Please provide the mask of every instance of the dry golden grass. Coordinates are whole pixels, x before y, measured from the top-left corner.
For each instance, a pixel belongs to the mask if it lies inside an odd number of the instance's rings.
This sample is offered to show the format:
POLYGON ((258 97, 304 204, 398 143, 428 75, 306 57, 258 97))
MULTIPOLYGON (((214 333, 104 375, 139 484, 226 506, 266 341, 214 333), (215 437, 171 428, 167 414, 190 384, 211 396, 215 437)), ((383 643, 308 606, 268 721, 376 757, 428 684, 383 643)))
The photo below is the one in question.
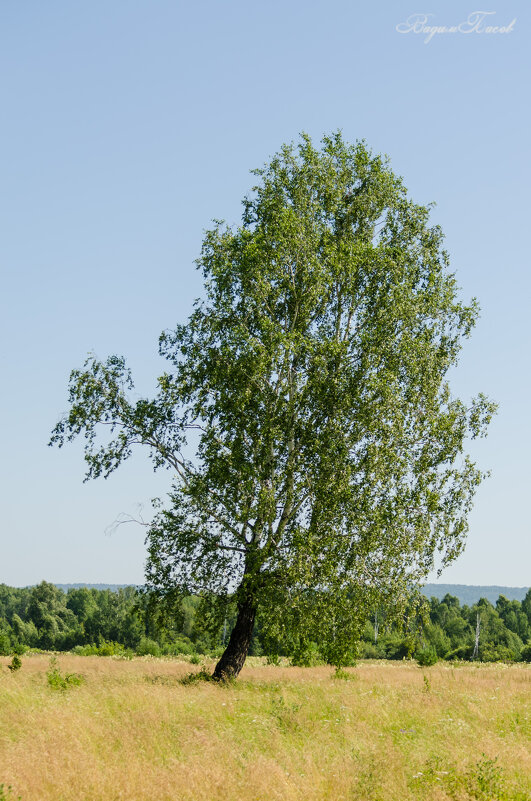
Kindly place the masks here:
POLYGON ((224 686, 205 682, 184 686, 178 680, 195 668, 184 662, 144 658, 127 661, 108 658, 59 655, 60 671, 82 673, 86 682, 65 692, 53 691, 47 684, 48 656, 24 656, 22 669, 12 676, 6 668, 8 659, 0 659, 0 783, 14 787, 12 797, 28 801, 240 801, 317 801, 324 798, 336 801, 390 801, 396 799, 523 801, 531 797, 531 667, 524 665, 438 665, 424 670, 411 663, 363 663, 348 671, 349 680, 335 678, 331 668, 297 668, 265 666, 252 659, 235 684, 224 686))

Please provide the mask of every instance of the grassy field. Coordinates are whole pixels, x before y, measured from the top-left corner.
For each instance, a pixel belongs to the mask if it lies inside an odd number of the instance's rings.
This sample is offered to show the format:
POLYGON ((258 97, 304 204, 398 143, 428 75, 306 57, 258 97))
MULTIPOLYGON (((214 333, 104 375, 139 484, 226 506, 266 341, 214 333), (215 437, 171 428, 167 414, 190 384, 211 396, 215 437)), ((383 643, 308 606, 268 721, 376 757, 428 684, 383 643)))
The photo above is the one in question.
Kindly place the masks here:
POLYGON ((57 690, 48 685, 49 657, 42 655, 24 656, 20 671, 7 671, 8 658, 0 658, 0 783, 5 785, 0 797, 28 801, 240 801, 316 801, 320 799, 378 801, 401 799, 519 801, 531 798, 531 666, 521 665, 439 665, 423 669, 412 663, 367 662, 347 671, 348 678, 336 678, 330 668, 269 667, 252 658, 235 684, 224 686, 203 682, 183 686, 179 679, 198 668, 180 661, 140 658, 130 661, 95 657, 57 656, 60 673, 74 672, 84 675, 83 684, 57 690))

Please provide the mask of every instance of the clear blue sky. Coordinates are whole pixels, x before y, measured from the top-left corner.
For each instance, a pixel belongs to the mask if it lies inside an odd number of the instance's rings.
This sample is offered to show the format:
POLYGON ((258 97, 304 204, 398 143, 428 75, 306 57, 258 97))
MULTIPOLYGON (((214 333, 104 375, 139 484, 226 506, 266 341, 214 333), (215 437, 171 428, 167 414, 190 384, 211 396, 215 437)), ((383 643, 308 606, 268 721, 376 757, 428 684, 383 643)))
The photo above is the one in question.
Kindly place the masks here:
POLYGON ((58 450, 46 448, 50 430, 67 406, 66 386, 70 368, 81 365, 88 351, 124 354, 133 370, 139 393, 149 393, 164 365, 156 353, 159 331, 187 318, 201 285, 193 263, 212 217, 238 223, 242 199, 253 183, 249 173, 304 129, 316 139, 340 127, 349 141, 364 137, 375 151, 387 153, 417 202, 437 201, 433 219, 441 224, 464 297, 479 298, 483 314, 453 379, 456 392, 466 398, 482 390, 501 404, 489 438, 474 447, 473 454, 493 475, 478 492, 466 552, 440 579, 449 583, 529 585, 531 578, 531 544, 529 514, 530 393, 529 272, 530 6, 522 0, 490 6, 492 24, 505 25, 516 19, 510 34, 438 34, 426 45, 424 36, 395 30, 414 12, 431 12, 430 24, 456 26, 477 8, 476 2, 382 2, 376 3, 291 1, 182 3, 175 0, 95 0, 85 3, 4 0, 0 9, 0 187, 1 349, 2 489, 0 581, 19 586, 45 579, 58 582, 143 582, 144 530, 132 525, 104 534, 115 518, 167 490, 170 475, 154 472, 141 451, 109 479, 84 484, 81 444, 58 450))

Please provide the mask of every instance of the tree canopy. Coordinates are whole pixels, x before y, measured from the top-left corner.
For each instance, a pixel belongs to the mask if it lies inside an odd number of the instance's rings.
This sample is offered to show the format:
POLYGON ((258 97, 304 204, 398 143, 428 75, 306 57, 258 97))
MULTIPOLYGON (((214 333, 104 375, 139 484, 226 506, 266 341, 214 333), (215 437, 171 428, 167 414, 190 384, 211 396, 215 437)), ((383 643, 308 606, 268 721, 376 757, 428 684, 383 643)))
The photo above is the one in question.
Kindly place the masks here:
POLYGON ((478 316, 477 301, 461 302, 439 226, 429 224, 430 208, 413 203, 386 160, 372 154, 364 142, 348 145, 338 133, 325 137, 318 149, 305 134, 297 145, 286 145, 261 169, 254 171, 258 183, 244 200, 241 225, 234 230, 219 222, 206 234, 197 264, 204 276, 204 291, 187 322, 161 334, 159 349, 170 365, 153 399, 131 400, 132 378, 122 358, 113 355, 103 363, 92 356, 70 376, 70 409, 54 429, 51 442, 60 445, 84 433, 87 477, 107 476, 130 455, 135 444, 147 446, 156 467, 167 466, 174 476, 168 499, 158 510, 148 532, 147 584, 164 598, 201 594, 219 614, 235 592, 239 611, 229 642, 214 674, 219 677, 236 675, 244 664, 258 607, 272 639, 291 633, 303 647, 312 633, 331 663, 341 664, 353 640, 360 636, 367 609, 385 599, 397 601, 426 576, 437 558, 443 566, 456 558, 463 546, 472 499, 483 474, 465 453, 466 439, 484 434, 495 406, 482 394, 466 403, 452 395, 446 378, 478 316), (108 426, 113 434, 100 445, 100 427, 108 426))

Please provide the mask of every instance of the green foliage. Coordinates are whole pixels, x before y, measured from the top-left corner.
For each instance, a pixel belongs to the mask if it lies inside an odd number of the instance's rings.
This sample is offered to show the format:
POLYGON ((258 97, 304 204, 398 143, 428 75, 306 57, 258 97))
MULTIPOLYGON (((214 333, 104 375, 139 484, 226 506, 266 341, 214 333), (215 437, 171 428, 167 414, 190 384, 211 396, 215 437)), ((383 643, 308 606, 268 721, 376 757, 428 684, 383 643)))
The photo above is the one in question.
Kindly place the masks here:
POLYGON ((208 682, 213 681, 212 675, 204 668, 203 668, 197 672, 193 672, 185 676, 179 680, 179 683, 185 686, 187 686, 202 682, 208 682))
POLYGON ((13 788, 4 784, 0 784, 0 801, 21 801, 21 796, 17 796, 16 799, 13 793, 13 788))
MULTIPOLYGON (((12 653, 12 647, 11 638, 9 632, 6 628, 0 627, 0 655, 6 656, 12 653)), ((0 625, 1 627, 1 620, 0 625)))
POLYGON ((194 643, 192 643, 187 637, 183 636, 177 639, 172 643, 166 643, 161 648, 161 653, 164 655, 171 655, 175 656, 182 655, 190 655, 194 653, 195 649, 194 643))
POLYGON ((521 652, 517 653, 511 649, 505 646, 492 643, 487 643, 481 647, 480 652, 481 661, 486 662, 496 662, 500 661, 509 662, 515 661, 521 652))
POLYGON ((522 648, 520 652, 520 657, 521 661, 527 662, 531 662, 531 643, 529 643, 522 648))
POLYGON ((136 649, 136 654, 143 656, 150 655, 156 657, 161 657, 161 650, 159 645, 153 640, 147 637, 143 637, 138 645, 136 649))
POLYGON ((295 703, 287 703, 282 695, 273 695, 271 699, 271 715, 276 721, 279 728, 289 730, 299 730, 300 726, 297 718, 297 714, 301 708, 301 704, 295 703))
POLYGON ((417 783, 423 790, 422 797, 430 797, 432 792, 436 787, 438 794, 442 789, 444 796, 455 801, 462 801, 466 799, 472 801, 528 801, 528 794, 508 785, 503 769, 499 766, 497 758, 491 759, 483 755, 477 762, 466 770, 458 769, 453 765, 445 765, 443 770, 437 759, 430 759, 423 771, 416 777, 417 783))
MULTIPOLYGON (((298 146, 285 146, 256 174, 254 193, 243 201, 242 225, 232 231, 221 223, 206 233, 198 264, 204 276, 205 292, 186 323, 160 335, 160 354, 169 361, 169 372, 160 377, 155 398, 135 400, 130 372, 119 355, 100 362, 92 355, 70 378, 70 410, 53 431, 51 443, 59 446, 84 434, 87 478, 107 476, 129 457, 137 443, 146 446, 156 467, 168 467, 176 478, 165 505, 157 511, 148 534, 147 583, 158 596, 175 599, 189 595, 223 600, 233 586, 242 616, 257 607, 262 611, 261 626, 285 642, 295 633, 318 644, 326 660, 339 665, 348 663, 351 644, 361 636, 368 609, 381 599, 400 607, 410 586, 425 579, 437 551, 446 565, 462 550, 472 498, 483 475, 464 453, 466 439, 484 435, 495 406, 482 395, 466 403, 454 397, 446 380, 478 315, 477 302, 462 303, 438 226, 429 226, 430 208, 414 204, 384 158, 373 155, 363 142, 349 146, 338 133, 323 138, 320 150, 303 134, 298 146), (192 431, 197 440, 196 459, 181 456, 192 431), (101 427, 112 432, 111 440, 97 444, 101 427)), ((43 607, 41 645, 57 636, 43 607)))
POLYGON ((407 659, 411 658, 416 648, 416 642, 412 637, 408 636, 404 637, 397 634, 388 638, 385 644, 386 654, 386 658, 394 660, 401 659, 407 659))
POLYGON ((415 656, 418 664, 422 667, 426 667, 431 666, 437 663, 438 659, 437 652, 433 646, 427 646, 418 651, 415 656))
POLYGON ((454 773, 450 773, 446 782, 451 798, 460 799, 464 790, 468 797, 480 801, 525 801, 524 795, 518 791, 514 792, 507 786, 502 768, 497 763, 497 758, 491 759, 483 755, 473 768, 461 775, 454 773))
POLYGON ((336 668, 333 674, 333 678, 336 679, 346 681, 352 681, 357 680, 357 676, 355 673, 351 673, 347 671, 341 667, 336 667, 336 668))
MULTIPOLYGON (((157 615, 154 603, 149 615, 138 616, 138 606, 146 603, 146 596, 133 588, 114 593, 103 590, 86 590, 72 597, 73 590, 66 595, 66 605, 75 616, 66 629, 58 627, 58 639, 54 641, 54 650, 72 650, 75 654, 131 658, 136 653, 170 656, 201 654, 218 657, 226 644, 237 613, 231 596, 223 600, 226 615, 218 625, 207 625, 205 609, 214 607, 192 597, 185 598, 172 621, 169 608, 163 615, 157 615), (94 631, 112 631, 118 639, 110 642, 99 636, 96 642, 83 642, 71 645, 76 639, 87 640, 87 628, 94 631), (138 626, 141 633, 131 648, 130 632, 138 626)), ((354 659, 408 658, 424 648, 434 648, 438 657, 450 660, 469 660, 473 652, 476 607, 461 607, 457 598, 448 595, 441 601, 431 598, 427 618, 413 614, 400 619, 380 605, 376 618, 378 624, 375 637, 375 613, 370 611, 363 627, 362 640, 344 654, 344 664, 351 664, 354 659)), ((523 603, 502 598, 494 605, 481 604, 480 660, 529 661, 529 639, 523 640, 505 624, 507 620, 527 618, 523 603)), ((4 633, 5 655, 23 655, 28 649, 34 652, 43 651, 33 645, 40 637, 34 622, 28 617, 33 588, 21 590, 0 585, 0 605, 6 617, 0 619, 0 637, 4 633)), ((281 630, 265 629, 258 614, 250 654, 265 654, 271 664, 278 663, 281 656, 290 658, 295 664, 318 664, 331 654, 316 639, 303 640, 300 635, 283 637, 281 630)), ((55 607, 59 611, 65 607, 64 598, 55 607)), ((193 660, 199 665, 202 656, 197 655, 193 660)), ((411 611, 415 604, 405 604, 411 611)))
POLYGON ((423 637, 428 643, 430 648, 434 651, 437 657, 441 658, 445 656, 452 647, 452 640, 439 624, 428 623, 427 625, 423 626, 423 637))
POLYGON ((473 652, 472 646, 462 645, 450 651, 445 655, 445 659, 450 661, 455 660, 470 660, 473 652))
POLYGON ((125 648, 123 644, 119 643, 102 641, 99 645, 91 644, 75 646, 72 650, 76 655, 87 656, 110 656, 131 657, 134 653, 131 649, 125 648))
POLYGON ((19 655, 18 654, 14 654, 12 658, 11 662, 8 666, 8 669, 13 673, 14 673, 21 669, 22 665, 22 661, 19 655))
POLYGON ((385 647, 379 644, 375 644, 371 642, 361 642, 359 649, 359 658, 364 659, 386 659, 386 652, 385 647))
POLYGON ((318 645, 314 642, 303 641, 300 637, 292 651, 291 660, 292 665, 296 666, 307 667, 315 666, 323 663, 323 658, 319 651, 318 645))
POLYGON ((80 674, 74 673, 61 674, 56 657, 51 657, 50 662, 50 667, 47 673, 47 677, 48 685, 51 689, 63 692, 72 687, 80 686, 83 683, 84 679, 80 674))

